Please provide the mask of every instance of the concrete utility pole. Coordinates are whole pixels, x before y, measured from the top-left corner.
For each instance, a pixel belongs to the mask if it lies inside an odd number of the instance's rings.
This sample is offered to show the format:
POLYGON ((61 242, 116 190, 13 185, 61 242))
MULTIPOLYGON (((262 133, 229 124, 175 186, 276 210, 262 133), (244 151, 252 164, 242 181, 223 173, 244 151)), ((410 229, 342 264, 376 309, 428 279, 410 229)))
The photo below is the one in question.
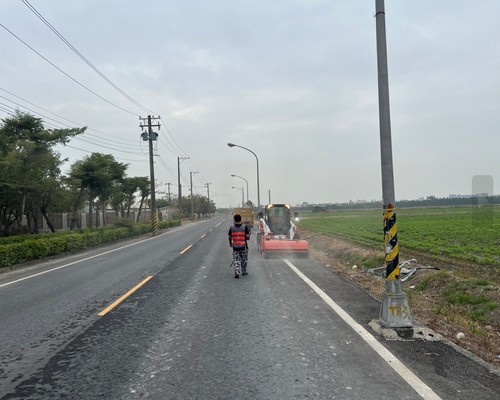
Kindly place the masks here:
POLYGON ((178 157, 178 199, 179 217, 179 221, 181 221, 182 217, 182 189, 180 177, 180 165, 181 161, 188 159, 190 158, 188 157, 178 157))
POLYGON ((383 192, 385 257, 386 269, 386 286, 381 305, 380 316, 380 323, 387 327, 396 328, 401 335, 409 336, 413 334, 413 328, 412 318, 407 298, 401 288, 396 215, 391 134, 389 93, 387 55, 384 0, 376 0, 376 15, 377 58, 378 74, 379 108, 380 137, 381 147, 382 185, 383 192))
POLYGON ((211 206, 210 201, 210 194, 209 185, 212 183, 206 183, 205 186, 207 189, 207 195, 209 210, 209 219, 211 218, 210 207, 211 206))
POLYGON ((159 123, 153 125, 152 120, 160 119, 160 117, 152 117, 148 114, 147 118, 143 118, 139 117, 140 121, 140 126, 142 129, 147 128, 147 133, 144 131, 141 135, 144 141, 149 141, 149 159, 150 163, 151 207, 152 235, 155 236, 158 234, 158 217, 156 209, 155 186, 154 168, 153 151, 153 141, 157 141, 158 134, 151 129, 154 127, 161 128, 159 123), (147 121, 147 125, 142 123, 147 121))
POLYGON ((199 173, 198 171, 190 171, 190 194, 191 212, 191 219, 193 219, 194 210, 193 207, 193 175, 199 173))
POLYGON ((166 183, 166 184, 168 187, 168 200, 170 204, 171 201, 171 191, 170 189, 171 183, 166 183))

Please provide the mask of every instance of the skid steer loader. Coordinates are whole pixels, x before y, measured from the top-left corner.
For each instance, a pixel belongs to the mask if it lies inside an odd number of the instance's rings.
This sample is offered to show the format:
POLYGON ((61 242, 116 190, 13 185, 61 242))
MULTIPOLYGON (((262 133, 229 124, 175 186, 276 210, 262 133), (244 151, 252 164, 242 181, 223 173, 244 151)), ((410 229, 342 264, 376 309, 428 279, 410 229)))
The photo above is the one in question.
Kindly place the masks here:
POLYGON ((262 217, 259 221, 260 239, 259 248, 265 259, 272 256, 283 257, 290 257, 297 256, 308 257, 309 253, 308 242, 300 238, 298 227, 298 219, 297 214, 294 222, 291 218, 291 210, 289 205, 285 204, 268 204, 265 208, 262 217))

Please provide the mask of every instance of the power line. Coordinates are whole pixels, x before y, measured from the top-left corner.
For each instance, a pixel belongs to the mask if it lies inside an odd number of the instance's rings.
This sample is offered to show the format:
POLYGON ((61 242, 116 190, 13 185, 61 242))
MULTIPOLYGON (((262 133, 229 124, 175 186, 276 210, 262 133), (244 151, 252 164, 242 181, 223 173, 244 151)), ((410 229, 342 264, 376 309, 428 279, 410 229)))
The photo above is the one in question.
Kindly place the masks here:
MULTIPOLYGON (((181 147, 177 142, 166 124, 160 116, 160 120, 162 121, 164 127, 167 132, 168 136, 162 132, 163 136, 172 147, 172 149, 166 148, 174 154, 179 155, 179 154, 183 156, 187 157, 187 154, 181 147), (172 142, 176 145, 174 146, 173 144, 172 146, 172 142), (170 136, 171 140, 169 138, 170 136), (174 152, 177 151, 177 153, 174 152)), ((186 158, 186 159, 192 170, 196 170, 198 171, 199 169, 195 167, 190 157, 186 158)), ((198 182, 202 183, 201 178, 201 177, 196 176, 195 180, 196 179, 201 181, 198 182)), ((161 144, 165 144, 164 143, 160 141, 161 144)))
MULTIPOLYGON (((172 147, 172 150, 167 147, 167 149, 173 153, 173 154, 177 154, 173 151, 178 151, 177 155, 178 154, 180 154, 184 156, 187 156, 187 154, 181 147, 177 142, 166 124, 160 116, 160 120, 162 121, 164 127, 167 132, 168 136, 162 132, 163 136, 172 147), (175 146, 171 144, 172 141, 175 145, 175 146), (169 138, 170 136, 171 140, 170 142, 169 138)), ((187 158, 187 160, 190 165, 192 170, 200 171, 199 170, 199 169, 195 167, 191 159, 192 158, 187 158)), ((199 181, 199 183, 203 184, 203 179, 204 181, 202 174, 197 174, 195 178, 195 179, 199 181)), ((161 141, 159 142, 163 144, 161 141)))
MULTIPOLYGON (((67 144, 63 146, 66 147, 81 151, 86 153, 90 153, 91 154, 95 152, 83 149, 70 145, 67 144)), ((147 162, 147 160, 132 160, 119 157, 115 156, 113 156, 115 159, 124 161, 137 162, 147 162)))
POLYGON ((103 79, 123 96, 144 111, 155 114, 140 103, 127 94, 107 77, 85 57, 59 32, 26 0, 22 0, 25 5, 59 38, 82 60, 103 79))
POLYGON ((160 155, 159 157, 157 157, 159 161, 171 176, 174 177, 176 176, 176 172, 174 170, 167 166, 167 165, 160 155))
MULTIPOLYGON (((184 156, 187 156, 187 153, 183 151, 183 150, 180 146, 176 141, 168 128, 167 124, 165 123, 161 117, 160 118, 161 122, 162 122, 165 129, 175 145, 177 146, 178 154, 180 154, 184 156)), ((168 136, 164 134, 166 140, 169 142, 168 136)), ((171 147, 174 148, 174 146, 171 147)))
MULTIPOLYGON (((76 136, 72 138, 72 139, 104 148, 117 151, 123 153, 138 155, 137 151, 127 151, 136 147, 123 147, 113 142, 113 147, 109 147, 111 145, 101 141, 100 139, 94 139, 94 142, 88 140, 80 136, 76 136)), ((55 129, 62 129, 61 126, 69 128, 73 128, 71 126, 61 122, 30 109, 23 106, 17 103, 5 98, 4 96, 0 96, 0 98, 3 98, 33 113, 56 123, 57 125, 48 121, 44 121, 44 125, 47 125, 51 126, 55 129)), ((0 103, 0 105, 10 108, 15 112, 15 108, 4 103, 0 103)), ((9 113, 7 114, 13 115, 13 112, 3 109, 3 111, 9 113)), ((97 136, 92 134, 87 133, 87 135, 93 137, 97 136)), ((101 139, 105 140, 112 141, 111 140, 104 138, 101 139)))
MULTIPOLYGON (((162 141, 160 137, 158 137, 158 143, 162 145, 171 153, 176 156, 180 153, 175 152, 171 146, 170 147, 162 141)), ((169 143, 168 143, 169 145, 171 144, 169 143)))
MULTIPOLYGON (((135 151, 133 152, 129 151, 137 149, 136 145, 120 144, 116 144, 116 139, 111 139, 103 138, 88 132, 84 134, 94 139, 95 142, 105 144, 101 146, 109 149, 115 149, 118 151, 127 153, 132 154, 139 154, 135 151), (111 145, 103 141, 113 142, 113 147, 108 147, 104 145, 111 145)), ((25 106, 0 95, 0 97, 18 106, 44 118, 55 122, 60 125, 64 126, 68 128, 73 128, 72 126, 56 120, 43 114, 29 108, 25 106)), ((77 123, 52 112, 36 105, 36 104, 29 102, 1 88, 0 89, 28 103, 62 119, 70 122, 77 125, 81 126, 82 125, 77 123)), ((74 139, 83 141, 88 143, 92 143, 79 136, 74 138, 74 139)), ((90 128, 86 128, 88 129, 102 134, 107 135, 102 132, 96 131, 90 128)), ((14 108, 10 106, 3 103, 0 103, 7 107, 14 108)), ((58 126, 53 126, 57 129, 61 128, 58 126)), ((44 121, 44 125, 48 123, 47 121, 44 121)))
MULTIPOLYGON (((85 139, 81 137, 76 136, 71 139, 77 140, 93 145, 97 145, 101 148, 107 148, 105 149, 115 150, 121 153, 126 153, 135 155, 139 154, 136 152, 132 152, 124 150, 117 149, 116 143, 113 147, 109 147, 103 144, 96 143, 85 139)), ((0 110, 4 112, 10 116, 14 115, 16 109, 13 107, 3 103, 0 103, 0 110), (2 107, 2 105, 9 108, 2 107), (11 110, 7 109, 10 108, 11 110)), ((67 144, 62 144, 63 147, 67 147, 87 153, 91 154, 95 152, 70 145, 66 143, 67 144)), ((135 162, 146 162, 146 160, 133 160, 122 158, 117 156, 113 156, 115 159, 124 161, 135 162)), ((59 126, 51 122, 44 121, 44 125, 48 125, 54 129, 61 129, 59 126)), ((51 120, 60 125, 66 125, 56 120, 52 119, 51 120)), ((35 111, 29 110, 33 112, 35 111)))
POLYGON ((132 151, 118 149, 115 144, 113 147, 109 147, 112 145, 108 145, 101 143, 103 142, 95 141, 91 141, 84 138, 82 137, 76 136, 72 138, 72 139, 97 146, 108 149, 117 151, 123 153, 138 155, 140 155, 141 154, 136 151, 132 152, 132 151))
POLYGON ((122 107, 110 101, 98 94, 94 91, 83 84, 64 71, 45 57, 40 53, 15 34, 10 30, 0 23, 0 26, 18 40, 40 57, 52 66, 69 78, 83 88, 102 100, 111 105, 131 115, 137 116, 139 115, 122 107))
MULTIPOLYGON (((129 145, 123 144, 125 145, 118 145, 115 140, 108 139, 106 138, 102 138, 98 136, 91 133, 85 132, 84 135, 89 137, 94 138, 93 140, 99 143, 104 143, 109 142, 113 144, 114 148, 119 147, 123 149, 129 149, 127 150, 137 149, 137 146, 129 145), (107 142, 102 142, 105 141, 107 142)), ((79 138, 78 136, 74 138, 79 138)))
MULTIPOLYGON (((128 148, 124 147, 120 150, 116 144, 113 145, 113 147, 109 147, 110 145, 101 141, 98 139, 94 139, 94 141, 91 141, 86 138, 79 136, 74 137, 69 140, 75 140, 83 142, 89 144, 112 150, 115 150, 122 153, 126 153, 131 154, 138 155, 137 151, 133 152, 126 150, 122 150, 128 148)), ((53 123, 44 121, 44 125, 48 125, 51 126, 55 129, 62 129, 61 127, 53 123)), ((70 126, 53 119, 51 120, 60 125, 66 126, 70 128, 70 126)), ((96 136, 91 134, 87 134, 91 136, 96 136)))
MULTIPOLYGON (((107 77, 84 56, 60 33, 26 0, 22 2, 60 39, 82 60, 91 68, 103 79, 111 86, 131 102, 143 110, 152 112, 127 94, 107 77)), ((109 104, 130 114, 137 115, 134 113, 121 107, 101 96, 64 71, 44 56, 2 24, 0 22, 0 26, 40 57, 48 63, 80 86, 109 104)), ((170 131, 166 127, 168 135, 163 135, 170 147, 161 142, 168 150, 175 154, 174 150, 177 148, 181 154, 186 154, 177 142, 170 131)), ((19 97, 1 88, 0 89, 12 95, 49 113, 74 124, 81 125, 74 122, 19 97)), ((18 105, 46 118, 54 121, 60 124, 66 125, 62 123, 44 115, 36 112, 20 104, 13 102, 18 105)), ((92 143, 80 137, 74 138, 83 142, 92 143)), ((101 147, 113 149, 104 145, 101 147)), ((96 132, 103 134, 105 133, 93 130, 96 132)), ((190 161, 191 166, 195 166, 190 161)), ((13 100, 5 99, 11 102, 13 100)), ((87 135, 92 136, 88 132, 87 135)), ((8 113, 8 110, 3 111, 8 113)), ((164 165, 167 169, 169 168, 164 165)))
MULTIPOLYGON (((133 154, 137 154, 137 152, 132 152, 124 150, 120 150, 119 148, 131 150, 137 148, 135 147, 125 145, 125 147, 118 145, 113 141, 109 139, 103 138, 99 138, 97 136, 90 133, 87 133, 88 136, 98 138, 94 139, 97 143, 105 143, 100 140, 107 140, 114 143, 114 147, 107 147, 103 145, 101 146, 110 149, 117 149, 115 150, 133 154)), ((54 122, 67 128, 74 128, 67 124, 61 122, 30 109, 8 99, 0 95, 0 98, 3 98, 31 112, 44 118, 54 122)), ((93 143, 88 141, 83 138, 78 136, 73 138, 74 139, 83 141, 89 143, 93 143)), ((61 129, 61 127, 56 125, 51 124, 44 120, 44 124, 48 124, 52 125, 56 129, 61 129)), ((11 108, 15 110, 13 107, 3 103, 0 103, 2 105, 11 108)))
POLYGON ((13 107, 7 104, 0 102, 0 106, 1 105, 3 106, 11 109, 15 112, 16 109, 13 107))
MULTIPOLYGON (((62 41, 83 61, 111 86, 126 98, 141 109, 152 113, 151 111, 126 93, 108 78, 84 56, 53 26, 43 16, 39 11, 26 0, 22 2, 62 41)), ((49 60, 2 24, 0 24, 4 29, 31 50, 59 71, 79 85, 102 100, 130 114, 135 115, 136 114, 115 104, 101 96, 74 78, 49 60)), ((175 149, 177 148, 181 154, 187 154, 180 146, 177 142, 168 128, 166 127, 168 136, 164 135, 165 138, 170 147, 161 142, 168 150, 175 154, 175 149)), ((52 113, 60 118, 65 119, 65 118, 52 113)), ((50 111, 45 110, 44 111, 51 113, 50 111)), ((74 123, 73 121, 68 120, 69 122, 74 123)), ((166 126, 163 120, 162 121, 166 126)))
MULTIPOLYGON (((11 100, 5 97, 0 95, 0 98, 2 98, 18 106, 42 117, 55 122, 59 124, 67 127, 72 128, 72 127, 66 124, 56 120, 52 118, 35 111, 29 108, 11 100)), ((12 108, 14 107, 9 106, 4 104, 4 105, 12 108)), ((0 103, 1 104, 3 104, 4 103, 0 103)))
MULTIPOLYGON (((86 126, 85 125, 71 120, 53 112, 19 96, 5 89, 0 87, 0 90, 16 98, 42 110, 61 119, 69 122, 80 127, 86 126)), ((107 136, 113 137, 113 141, 116 138, 111 134, 96 130, 87 126, 87 130, 88 130, 107 136)), ((12 103, 29 110, 27 107, 19 104, 5 97, 1 96, 1 97, 12 103)), ((119 139, 123 141, 128 141, 132 143, 137 143, 133 140, 129 140, 119 139)), ((35 111, 30 110, 35 113, 35 111)))
POLYGON ((4 112, 9 115, 13 115, 13 112, 9 110, 2 107, 0 107, 0 110, 4 112))
MULTIPOLYGON (((64 42, 85 62, 97 73, 111 85, 131 101, 142 109, 149 110, 133 99, 115 85, 80 53, 59 32, 48 23, 43 16, 34 9, 34 7, 25 0, 22 1, 64 42)), ((117 105, 101 96, 80 82, 64 71, 41 54, 19 37, 10 30, 0 23, 0 26, 31 50, 55 68, 80 86, 109 104, 126 112, 133 115, 138 115, 117 105)), ((179 145, 161 117, 160 119, 166 128, 168 136, 162 133, 168 143, 170 144, 171 148, 165 145, 166 148, 174 154, 181 154, 185 155, 187 154, 179 145), (176 153, 174 150, 180 150, 176 153)), ((192 163, 190 165, 194 167, 192 163)))

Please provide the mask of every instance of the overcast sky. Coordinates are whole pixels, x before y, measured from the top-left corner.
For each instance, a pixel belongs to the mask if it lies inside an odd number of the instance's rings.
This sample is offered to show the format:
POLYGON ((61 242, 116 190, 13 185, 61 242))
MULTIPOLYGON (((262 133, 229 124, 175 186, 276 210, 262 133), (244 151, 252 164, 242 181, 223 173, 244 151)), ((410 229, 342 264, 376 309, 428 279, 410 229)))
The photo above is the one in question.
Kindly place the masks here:
MULTIPOLYGON (((32 7, 106 77, 147 111, 123 96, 71 51, 21 0, 0 0, 0 119, 19 104, 45 116, 47 127, 88 126, 88 132, 59 151, 69 165, 95 151, 113 155, 117 161, 129 164, 127 176, 149 176, 147 143, 140 140, 139 116, 158 115, 163 119, 154 163, 158 192, 177 191, 177 157, 191 157, 181 163, 183 195, 189 195, 190 172, 200 172, 193 175, 194 193, 207 194, 205 183, 210 182, 210 196, 218 206, 238 206, 242 192, 231 187, 247 187, 244 180, 230 176, 235 173, 249 181, 250 200, 257 204, 257 163, 250 151, 226 146, 228 141, 251 149, 259 158, 261 203, 273 202, 300 203, 324 203, 382 199, 377 79, 375 1, 361 0, 212 0, 71 0, 28 0, 32 7), (22 43, 20 39, 75 80, 69 78, 22 43)), ((500 0, 386 1, 386 15, 393 154, 396 200, 471 193, 474 175, 491 175, 496 195, 500 191, 500 0)))

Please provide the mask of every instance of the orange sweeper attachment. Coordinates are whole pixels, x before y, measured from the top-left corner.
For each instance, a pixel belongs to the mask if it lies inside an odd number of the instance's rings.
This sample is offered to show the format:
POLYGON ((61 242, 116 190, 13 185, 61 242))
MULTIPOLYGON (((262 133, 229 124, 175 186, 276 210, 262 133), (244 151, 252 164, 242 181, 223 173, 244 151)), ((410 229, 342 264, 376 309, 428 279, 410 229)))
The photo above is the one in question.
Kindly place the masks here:
POLYGON ((295 222, 291 218, 291 210, 289 205, 285 204, 270 204, 265 207, 263 215, 259 222, 260 236, 261 238, 260 249, 265 258, 273 256, 283 257, 298 256, 308 257, 309 253, 308 242, 300 238, 298 228, 298 214, 296 213, 295 222))

